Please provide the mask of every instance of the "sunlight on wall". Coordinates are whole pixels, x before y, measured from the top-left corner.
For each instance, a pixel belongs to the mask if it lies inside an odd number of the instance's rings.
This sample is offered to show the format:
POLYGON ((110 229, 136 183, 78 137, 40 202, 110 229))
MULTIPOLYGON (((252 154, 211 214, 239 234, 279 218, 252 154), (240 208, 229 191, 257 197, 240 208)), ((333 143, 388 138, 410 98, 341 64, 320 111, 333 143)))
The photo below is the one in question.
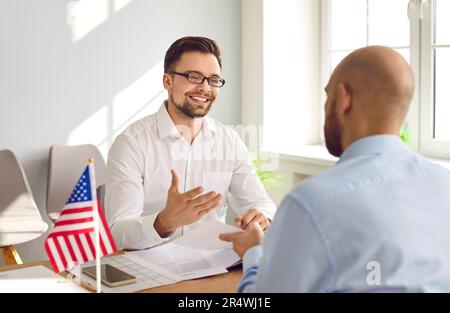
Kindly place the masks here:
POLYGON ((157 111, 164 100, 167 97, 162 83, 163 67, 163 60, 162 60, 134 82, 117 94, 113 101, 113 108, 112 123, 114 131, 113 136, 114 137, 124 130, 129 124, 149 114, 151 114, 157 111))
POLYGON ((79 1, 72 1, 67 4, 67 22, 72 30, 72 41, 76 42, 85 36, 94 29, 107 20, 109 16, 109 10, 110 0, 97 0, 95 1, 81 0, 79 1))
POLYGON ((119 11, 125 7, 133 1, 134 0, 114 0, 114 7, 113 9, 114 13, 118 12, 119 11))
POLYGON ((110 105, 106 105, 86 119, 70 133, 67 143, 67 145, 76 145, 90 143, 96 145, 106 160, 108 151, 115 137, 123 131, 128 126, 134 122, 144 117, 157 111, 162 103, 166 98, 166 94, 162 84, 163 66, 162 60, 143 75, 116 95, 110 105))
POLYGON ((94 113, 77 126, 70 134, 66 145, 75 145, 91 143, 99 147, 102 154, 105 158, 107 152, 106 147, 100 147, 100 144, 107 141, 108 135, 108 119, 109 121, 108 112, 108 107, 104 105, 101 109, 94 113))
POLYGON ((131 3, 133 0, 79 0, 75 1, 72 1, 67 4, 67 24, 71 27, 72 33, 72 42, 76 42, 81 39, 107 20, 113 14, 121 10, 131 3))

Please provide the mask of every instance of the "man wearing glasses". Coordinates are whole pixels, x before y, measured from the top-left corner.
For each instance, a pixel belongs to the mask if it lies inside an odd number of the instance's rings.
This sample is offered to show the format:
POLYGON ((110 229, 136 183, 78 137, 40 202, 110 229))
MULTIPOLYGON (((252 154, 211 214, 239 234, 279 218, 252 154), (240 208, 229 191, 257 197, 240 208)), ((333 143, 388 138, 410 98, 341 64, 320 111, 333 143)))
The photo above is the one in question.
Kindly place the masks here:
POLYGON ((267 195, 251 164, 246 147, 236 133, 213 119, 206 116, 218 96, 219 89, 225 85, 225 80, 220 77, 222 66, 219 47, 213 40, 201 37, 183 37, 174 42, 165 54, 163 84, 168 93, 168 100, 164 102, 158 112, 134 123, 115 139, 108 156, 108 178, 106 186, 105 205, 109 223, 117 244, 124 249, 142 249, 158 245, 202 225, 204 221, 224 220, 224 202, 227 198, 237 214, 236 225, 244 229, 252 222, 258 222, 263 229, 267 229, 277 208, 267 195))

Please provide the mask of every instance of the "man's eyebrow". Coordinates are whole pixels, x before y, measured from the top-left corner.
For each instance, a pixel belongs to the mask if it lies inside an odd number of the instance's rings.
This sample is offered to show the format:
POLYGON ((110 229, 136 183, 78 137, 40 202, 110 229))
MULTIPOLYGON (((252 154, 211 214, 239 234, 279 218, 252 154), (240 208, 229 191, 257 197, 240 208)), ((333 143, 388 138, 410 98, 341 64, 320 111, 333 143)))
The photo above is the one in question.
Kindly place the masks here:
MULTIPOLYGON (((186 72, 190 73, 194 73, 199 74, 203 76, 205 76, 202 72, 193 70, 187 70, 186 72)), ((206 77, 216 77, 220 78, 221 77, 217 74, 213 74, 209 76, 206 77)))

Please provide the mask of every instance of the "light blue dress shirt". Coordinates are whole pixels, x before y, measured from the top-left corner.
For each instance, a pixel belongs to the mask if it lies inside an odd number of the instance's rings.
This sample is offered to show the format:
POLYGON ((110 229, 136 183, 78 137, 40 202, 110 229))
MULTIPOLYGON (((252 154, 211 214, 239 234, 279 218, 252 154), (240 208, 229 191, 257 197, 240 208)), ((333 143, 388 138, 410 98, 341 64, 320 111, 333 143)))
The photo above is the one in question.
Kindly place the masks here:
POLYGON ((407 148, 397 136, 381 135, 360 139, 347 148, 334 167, 298 185, 287 195, 278 211, 262 245, 251 248, 244 256, 244 276, 237 289, 241 292, 412 292, 450 292, 450 171, 432 163, 407 148))

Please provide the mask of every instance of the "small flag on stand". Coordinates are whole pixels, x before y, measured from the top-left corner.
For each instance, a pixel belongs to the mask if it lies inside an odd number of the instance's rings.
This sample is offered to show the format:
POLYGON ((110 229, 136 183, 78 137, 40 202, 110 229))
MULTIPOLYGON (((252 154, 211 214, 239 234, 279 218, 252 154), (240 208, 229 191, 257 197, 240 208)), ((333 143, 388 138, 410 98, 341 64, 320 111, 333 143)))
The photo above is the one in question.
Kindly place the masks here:
MULTIPOLYGON (((95 176, 93 160, 91 158, 88 165, 85 169, 73 190, 58 219, 55 223, 46 240, 45 245, 45 249, 54 271, 59 272, 70 269, 70 268, 96 259, 99 263, 100 257, 116 252, 117 249, 96 194, 95 176), (99 250, 99 255, 95 252, 99 250)), ((99 277, 97 274, 97 290, 99 290, 99 277)), ((99 273, 99 268, 100 264, 97 264, 98 268, 97 273, 99 273)))

